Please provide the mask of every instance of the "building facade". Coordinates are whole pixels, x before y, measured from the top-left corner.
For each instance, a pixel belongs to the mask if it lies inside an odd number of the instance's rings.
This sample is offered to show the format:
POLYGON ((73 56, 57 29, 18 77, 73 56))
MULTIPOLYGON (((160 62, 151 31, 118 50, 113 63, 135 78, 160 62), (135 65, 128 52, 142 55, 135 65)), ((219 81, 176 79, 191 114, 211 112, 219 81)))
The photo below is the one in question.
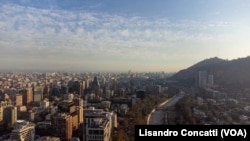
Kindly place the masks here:
POLYGON ((34 141, 35 133, 35 127, 34 123, 29 122, 24 120, 18 120, 15 124, 13 129, 10 135, 10 140, 13 141, 11 140, 18 141, 34 141))
POLYGON ((6 124, 7 122, 7 128, 12 128, 16 122, 17 120, 17 107, 13 106, 8 106, 4 108, 3 109, 3 119, 6 124))
POLYGON ((58 137, 63 141, 69 141, 72 137, 72 130, 73 132, 72 126, 73 128, 72 123, 72 116, 68 114, 64 113, 56 113, 51 116, 51 124, 53 133, 52 134, 53 136, 58 137))
POLYGON ((43 87, 41 86, 35 86, 33 89, 33 100, 34 102, 38 102, 42 101, 43 97, 43 87))
POLYGON ((33 102, 33 93, 32 88, 27 88, 22 90, 19 92, 23 95, 22 99, 23 97, 23 105, 27 105, 26 106, 32 102, 33 102))
POLYGON ((205 88, 207 85, 207 72, 205 71, 199 71, 198 74, 198 87, 205 88))
POLYGON ((113 118, 114 114, 111 112, 106 112, 101 109, 96 109, 93 107, 89 108, 91 109, 86 109, 84 110, 84 114, 83 139, 85 141, 111 141, 111 134, 112 128, 116 125, 114 121, 113 120, 117 118, 113 118))

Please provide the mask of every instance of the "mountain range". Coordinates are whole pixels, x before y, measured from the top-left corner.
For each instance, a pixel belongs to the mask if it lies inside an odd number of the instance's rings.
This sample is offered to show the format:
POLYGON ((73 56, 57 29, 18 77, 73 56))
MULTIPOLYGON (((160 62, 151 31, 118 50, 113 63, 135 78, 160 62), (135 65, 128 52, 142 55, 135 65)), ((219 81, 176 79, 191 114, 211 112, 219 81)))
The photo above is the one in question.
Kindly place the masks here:
POLYGON ((220 87, 231 88, 243 88, 250 88, 250 56, 246 56, 248 57, 234 59, 232 60, 227 60, 216 57, 205 59, 193 65, 186 69, 181 70, 173 75, 170 79, 181 83, 186 84, 191 86, 196 84, 197 76, 199 71, 207 71, 208 74, 212 74, 214 77, 214 84, 220 86, 220 87))

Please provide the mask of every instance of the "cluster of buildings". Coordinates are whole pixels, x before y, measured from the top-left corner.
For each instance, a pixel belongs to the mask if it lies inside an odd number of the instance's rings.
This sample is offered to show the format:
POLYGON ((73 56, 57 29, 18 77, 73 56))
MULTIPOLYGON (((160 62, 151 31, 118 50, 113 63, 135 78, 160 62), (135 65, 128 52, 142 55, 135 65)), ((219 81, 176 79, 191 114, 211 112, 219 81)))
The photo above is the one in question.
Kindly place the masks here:
POLYGON ((242 89, 238 89, 236 85, 234 90, 232 90, 227 88, 223 88, 219 86, 214 83, 214 75, 205 70, 200 70, 197 74, 196 80, 197 88, 201 88, 205 91, 199 92, 198 90, 196 93, 198 106, 196 107, 202 107, 201 105, 207 105, 203 107, 210 106, 209 111, 205 111, 198 108, 193 108, 194 112, 197 116, 201 117, 201 121, 203 121, 207 124, 249 124, 250 119, 249 100, 249 96, 250 96, 248 88, 242 89), (212 118, 214 120, 207 120, 208 116, 207 114, 208 112, 211 118, 211 113, 219 113, 212 118))
POLYGON ((107 141, 111 140, 112 130, 118 126, 117 119, 120 116, 124 116, 131 106, 139 99, 144 99, 147 93, 153 93, 157 94, 162 93, 168 88, 164 86, 164 78, 167 75, 163 73, 107 73, 81 73, 83 74, 71 73, 49 72, 43 73, 0 73, 0 134, 1 140, 18 140, 25 141, 48 140, 57 140, 68 141, 79 140, 90 141, 94 140, 103 141, 107 141))

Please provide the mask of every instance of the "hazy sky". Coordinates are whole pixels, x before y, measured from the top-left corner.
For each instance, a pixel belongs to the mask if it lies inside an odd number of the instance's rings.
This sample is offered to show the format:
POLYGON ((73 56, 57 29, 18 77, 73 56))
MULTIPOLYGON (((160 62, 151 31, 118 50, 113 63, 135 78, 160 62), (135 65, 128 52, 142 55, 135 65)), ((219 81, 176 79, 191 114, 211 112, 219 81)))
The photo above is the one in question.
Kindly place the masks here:
POLYGON ((7 69, 57 70, 62 71, 74 70, 81 71, 126 71, 130 70, 135 71, 154 71, 175 72, 188 67, 202 60, 217 56, 223 59, 235 59, 248 56, 250 52, 250 0, 18 0, 0 0, 0 70, 7 69))

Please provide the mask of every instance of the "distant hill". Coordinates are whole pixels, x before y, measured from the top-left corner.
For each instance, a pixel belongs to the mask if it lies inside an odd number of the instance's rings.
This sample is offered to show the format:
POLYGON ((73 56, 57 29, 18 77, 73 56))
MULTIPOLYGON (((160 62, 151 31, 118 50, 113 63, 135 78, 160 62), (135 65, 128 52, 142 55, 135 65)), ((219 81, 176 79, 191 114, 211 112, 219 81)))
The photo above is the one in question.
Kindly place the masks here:
POLYGON ((250 87, 250 56, 248 56, 248 57, 235 59, 233 60, 224 60, 217 57, 206 59, 186 69, 180 71, 173 75, 170 79, 187 84, 191 85, 195 85, 196 81, 196 77, 198 73, 198 71, 207 71, 208 74, 213 74, 214 76, 214 83, 217 85, 224 87, 232 87, 243 88, 250 87))

